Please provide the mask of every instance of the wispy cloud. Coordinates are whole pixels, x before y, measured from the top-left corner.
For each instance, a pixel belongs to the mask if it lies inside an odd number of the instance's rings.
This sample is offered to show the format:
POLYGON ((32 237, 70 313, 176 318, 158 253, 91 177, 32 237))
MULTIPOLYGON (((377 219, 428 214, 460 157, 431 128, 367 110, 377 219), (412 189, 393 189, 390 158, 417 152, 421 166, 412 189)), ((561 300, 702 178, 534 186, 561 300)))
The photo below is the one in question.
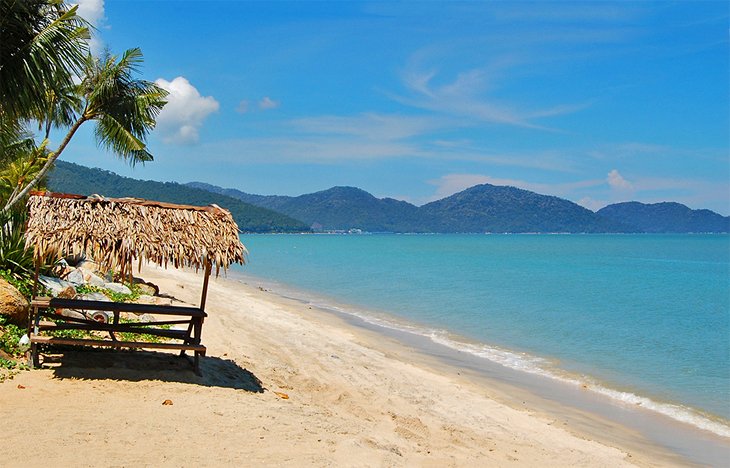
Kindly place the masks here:
POLYGON ((371 140, 388 141, 404 139, 425 134, 433 130, 441 128, 445 125, 444 121, 426 117, 381 114, 375 113, 365 113, 353 116, 337 116, 331 115, 297 119, 290 122, 293 127, 301 132, 324 135, 347 135, 371 140))
POLYGON ((442 114, 468 119, 474 124, 487 123, 554 131, 556 130, 535 121, 539 119, 574 113, 589 107, 591 102, 557 104, 547 107, 529 109, 498 97, 499 88, 498 83, 505 80, 510 68, 515 66, 521 61, 509 54, 494 58, 482 67, 467 69, 449 77, 440 71, 439 67, 429 67, 423 64, 425 52, 417 52, 411 59, 401 75, 402 82, 407 91, 407 95, 389 94, 392 98, 404 105, 442 114))
POLYGON ((239 102, 235 109, 237 113, 241 114, 245 114, 250 112, 254 112, 257 110, 261 111, 265 111, 278 108, 280 106, 280 102, 272 99, 268 96, 265 96, 257 101, 253 106, 248 99, 244 99, 239 102))
POLYGON ((274 109, 278 107, 279 107, 279 102, 272 100, 270 97, 266 96, 259 101, 258 105, 259 109, 264 110, 274 109))
POLYGON ((186 144, 197 143, 199 139, 199 131, 207 117, 219 109, 219 102, 211 96, 204 97, 199 92, 186 78, 179 76, 170 81, 161 78, 154 81, 157 85, 169 91, 168 102, 163 109, 157 119, 157 126, 164 142, 169 143, 186 144))

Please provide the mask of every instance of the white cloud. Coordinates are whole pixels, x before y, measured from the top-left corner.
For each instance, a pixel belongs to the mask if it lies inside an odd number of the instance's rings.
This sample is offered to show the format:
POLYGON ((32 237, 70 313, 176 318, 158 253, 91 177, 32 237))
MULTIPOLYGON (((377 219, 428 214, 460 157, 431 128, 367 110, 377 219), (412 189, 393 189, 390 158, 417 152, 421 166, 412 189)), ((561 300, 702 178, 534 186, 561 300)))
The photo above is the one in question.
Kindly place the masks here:
POLYGON ((203 97, 199 92, 186 78, 180 76, 170 81, 161 78, 154 81, 157 85, 165 89, 170 93, 167 98, 168 102, 163 109, 157 119, 157 127, 161 132, 163 140, 168 143, 190 144, 199 141, 199 131, 205 119, 211 114, 219 110, 219 102, 211 96, 203 97))
POLYGON ((618 191, 625 192, 629 191, 633 191, 633 187, 631 183, 627 180, 626 180, 615 168, 608 173, 607 178, 607 182, 612 189, 618 191))
POLYGON ((279 102, 273 100, 267 96, 266 96, 260 100, 258 104, 259 109, 263 110, 267 110, 272 109, 279 107, 279 102))
POLYGON ((78 14, 96 27, 100 26, 105 18, 104 15, 104 0, 78 0, 78 14))
MULTIPOLYGON (((105 17, 104 0, 77 0, 78 9, 77 14, 89 22, 93 26, 98 29, 102 27, 106 19, 105 17)), ((92 37, 89 43, 93 53, 97 54, 103 50, 103 42, 100 37, 99 32, 92 29, 91 31, 92 37)))

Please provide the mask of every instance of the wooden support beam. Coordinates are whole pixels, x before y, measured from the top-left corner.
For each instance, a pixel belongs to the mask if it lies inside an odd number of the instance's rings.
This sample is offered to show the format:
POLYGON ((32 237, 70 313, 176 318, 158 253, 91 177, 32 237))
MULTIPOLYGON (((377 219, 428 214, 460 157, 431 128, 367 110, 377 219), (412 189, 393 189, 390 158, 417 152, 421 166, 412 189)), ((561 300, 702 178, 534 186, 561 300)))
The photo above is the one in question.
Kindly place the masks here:
POLYGON ((205 272, 203 284, 202 291, 201 299, 199 308, 204 311, 207 297, 208 286, 209 282, 209 278, 211 271, 211 263, 210 259, 206 259, 205 266, 205 272))

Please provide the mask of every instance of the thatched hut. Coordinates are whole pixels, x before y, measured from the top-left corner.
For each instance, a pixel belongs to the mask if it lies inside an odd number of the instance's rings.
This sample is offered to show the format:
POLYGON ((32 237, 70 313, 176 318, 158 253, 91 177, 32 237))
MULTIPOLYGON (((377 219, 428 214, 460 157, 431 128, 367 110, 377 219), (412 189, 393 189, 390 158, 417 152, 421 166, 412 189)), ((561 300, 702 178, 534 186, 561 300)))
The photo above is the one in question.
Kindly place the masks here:
POLYGON ((239 230, 230 212, 214 205, 204 207, 180 205, 132 198, 105 198, 97 195, 89 196, 34 191, 28 200, 29 218, 26 234, 26 245, 35 247, 36 261, 60 255, 86 255, 106 267, 130 275, 135 262, 151 261, 162 266, 187 267, 206 271, 200 308, 204 307, 208 276, 213 265, 217 274, 235 262, 244 264, 247 251, 239 239, 239 230))

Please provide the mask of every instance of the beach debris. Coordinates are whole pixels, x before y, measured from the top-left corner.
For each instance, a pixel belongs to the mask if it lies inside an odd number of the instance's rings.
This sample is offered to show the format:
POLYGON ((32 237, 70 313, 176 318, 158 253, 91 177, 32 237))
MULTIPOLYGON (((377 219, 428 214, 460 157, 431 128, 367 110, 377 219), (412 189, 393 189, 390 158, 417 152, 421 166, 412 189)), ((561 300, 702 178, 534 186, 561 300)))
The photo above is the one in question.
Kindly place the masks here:
POLYGON ((19 384, 17 386, 18 389, 25 389, 27 388, 23 385, 19 384))
POLYGON ((162 402, 163 407, 164 406, 169 406, 173 405, 173 404, 172 400, 168 399, 167 399, 162 402))
POLYGON ((108 312, 104 311, 100 311, 96 310, 98 311, 92 311, 90 314, 91 318, 95 321, 101 323, 110 323, 112 317, 108 312))
POLYGON ((27 333, 21 336, 18 341, 18 346, 21 351, 26 351, 30 346, 30 339, 27 333))
POLYGON ((279 398, 284 399, 289 399, 289 395, 285 393, 279 392, 274 392, 279 398))

